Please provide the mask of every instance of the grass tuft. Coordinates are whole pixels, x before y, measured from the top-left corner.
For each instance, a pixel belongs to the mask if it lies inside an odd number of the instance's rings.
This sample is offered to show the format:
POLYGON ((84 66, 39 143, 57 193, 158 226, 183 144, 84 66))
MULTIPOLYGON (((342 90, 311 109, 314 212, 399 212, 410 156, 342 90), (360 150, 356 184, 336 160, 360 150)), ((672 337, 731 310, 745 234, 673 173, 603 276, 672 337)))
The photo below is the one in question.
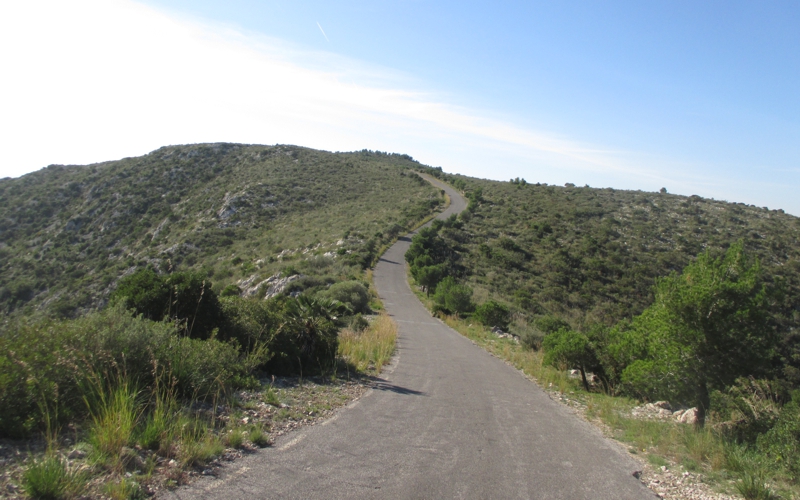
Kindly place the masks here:
POLYGON ((397 327, 394 321, 386 314, 381 314, 373 321, 367 329, 357 332, 350 329, 344 329, 339 335, 339 356, 361 372, 379 372, 385 364, 388 364, 395 350, 397 334, 397 327))
POLYGON ((68 468, 67 461, 56 455, 49 455, 40 460, 33 462, 25 471, 23 475, 23 489, 30 497, 42 499, 60 499, 71 498, 78 495, 84 489, 85 479, 83 475, 68 468))
POLYGON ((253 427, 248 434, 248 438, 250 442, 257 446, 261 447, 265 447, 269 445, 270 441, 268 436, 261 427, 253 427))
POLYGON ((97 391, 93 401, 87 400, 92 416, 92 423, 89 435, 89 441, 93 448, 93 453, 97 460, 110 466, 115 469, 123 469, 121 457, 122 448, 131 443, 141 410, 141 406, 138 402, 138 392, 128 382, 123 380, 116 386, 107 391, 101 389, 97 391))
POLYGON ((245 439, 244 431, 239 427, 232 429, 225 435, 225 444, 229 447, 238 449, 243 447, 245 439))
POLYGON ((134 480, 126 478, 123 478, 118 481, 106 483, 103 488, 104 493, 113 500, 143 500, 146 496, 146 495, 138 483, 134 480))
POLYGON ((763 474, 759 473, 743 472, 740 479, 735 485, 736 489, 746 500, 772 500, 778 498, 766 484, 763 474))

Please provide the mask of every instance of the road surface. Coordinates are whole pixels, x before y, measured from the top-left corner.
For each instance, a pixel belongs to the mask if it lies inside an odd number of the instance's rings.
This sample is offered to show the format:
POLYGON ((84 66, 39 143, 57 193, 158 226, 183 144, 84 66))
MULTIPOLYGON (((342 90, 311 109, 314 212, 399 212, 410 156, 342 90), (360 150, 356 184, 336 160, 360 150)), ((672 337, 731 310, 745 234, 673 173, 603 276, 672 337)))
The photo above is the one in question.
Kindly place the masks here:
MULTIPOLYGON (((551 400, 544 391, 510 367, 432 317, 408 287, 403 257, 411 238, 403 238, 383 255, 373 274, 376 287, 388 313, 399 323, 398 356, 374 389, 324 423, 284 435, 272 447, 233 463, 217 478, 205 478, 161 497, 185 499, 323 498, 506 499, 655 499, 654 495, 631 475, 640 466, 620 445, 604 438, 596 428, 574 416, 568 408, 551 400)), ((451 197, 451 206, 438 217, 443 218, 465 209, 465 199, 448 186, 441 185, 451 197)))

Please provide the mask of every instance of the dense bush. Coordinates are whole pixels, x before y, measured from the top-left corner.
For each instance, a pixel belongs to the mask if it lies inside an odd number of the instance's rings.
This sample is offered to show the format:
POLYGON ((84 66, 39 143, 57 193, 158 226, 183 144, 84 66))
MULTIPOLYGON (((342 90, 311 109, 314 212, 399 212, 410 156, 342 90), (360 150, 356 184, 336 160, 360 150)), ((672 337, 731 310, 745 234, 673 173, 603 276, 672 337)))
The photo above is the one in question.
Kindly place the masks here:
POLYGON ((121 279, 116 289, 110 296, 111 302, 119 302, 141 314, 147 319, 160 320, 167 318, 177 320, 181 323, 188 335, 197 338, 207 338, 213 329, 219 327, 222 321, 222 312, 216 295, 212 288, 212 283, 202 273, 188 272, 177 272, 164 276, 158 275, 151 269, 145 268, 121 279))
POLYGON ((488 327, 498 327, 505 330, 508 326, 510 318, 509 315, 510 312, 508 307, 495 301, 490 300, 482 304, 476 308, 473 318, 488 327))
POLYGON ((440 281, 437 287, 434 296, 434 301, 438 309, 448 313, 457 314, 462 314, 473 311, 474 306, 472 299, 472 290, 467 286, 457 283, 453 277, 449 276, 440 281))
POLYGON ((776 464, 787 472, 790 477, 800 478, 800 391, 795 391, 790 402, 783 407, 776 423, 770 430, 758 437, 758 447, 776 464))
POLYGON ((257 351, 251 356, 241 354, 237 346, 214 339, 200 340, 183 337, 173 324, 158 322, 135 316, 119 305, 75 320, 20 320, 6 325, 0 337, 0 434, 7 436, 22 436, 41 425, 43 412, 57 413, 58 418, 68 421, 82 415, 86 409, 83 395, 92 378, 124 376, 141 387, 146 387, 153 382, 155 366, 160 366, 174 376, 181 395, 188 397, 205 397, 249 382, 247 378, 264 350, 257 351))
POLYGON ((348 306, 353 313, 360 313, 364 314, 369 312, 369 293, 366 287, 360 281, 343 281, 330 286, 321 296, 338 301, 348 306))
POLYGON ((286 374, 308 374, 322 371, 334 364, 338 343, 338 331, 342 324, 342 317, 350 312, 347 306, 340 302, 322 298, 312 298, 303 294, 299 297, 286 299, 283 308, 283 319, 270 345, 270 349, 273 354, 266 367, 271 373, 286 374))

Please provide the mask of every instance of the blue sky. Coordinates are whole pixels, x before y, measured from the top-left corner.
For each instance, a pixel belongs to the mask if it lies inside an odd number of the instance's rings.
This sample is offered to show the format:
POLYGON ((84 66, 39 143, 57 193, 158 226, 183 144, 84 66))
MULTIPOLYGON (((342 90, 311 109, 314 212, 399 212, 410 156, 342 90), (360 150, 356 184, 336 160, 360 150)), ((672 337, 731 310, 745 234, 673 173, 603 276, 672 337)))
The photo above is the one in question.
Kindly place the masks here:
MULTIPOLYGON (((86 163, 145 153, 164 144, 221 140, 270 144, 286 142, 332 150, 373 149, 402 152, 448 171, 498 179, 520 176, 532 181, 650 190, 665 186, 670 192, 699 195, 800 212, 800 85, 800 5, 796 2, 511 2, 345 1, 341 2, 168 0, 120 1, 79 0, 68 11, 51 1, 48 9, 5 6, 7 26, 0 62, 26 76, 68 58, 57 73, 73 81, 116 63, 107 84, 84 92, 79 86, 34 114, 38 120, 22 127, 6 113, 0 126, 10 148, 29 152, 7 158, 1 175, 16 175, 53 163, 86 163), (50 59, 53 45, 70 45, 75 28, 94 33, 59 59, 50 59), (128 81, 125 70, 146 71, 153 60, 159 85, 147 80, 128 81), (80 109, 87 123, 73 127, 76 137, 56 138, 80 109), (97 123, 117 123, 113 110, 130 116, 113 136, 97 123), (128 108, 114 101, 122 95, 141 95, 142 103, 128 108), (31 136, 40 144, 51 135, 54 146, 30 155, 31 136), (80 93, 83 106, 64 107, 62 101, 80 93), (37 125, 51 118, 64 125, 41 131, 37 125), (92 40, 115 48, 108 53, 97 52, 92 40), (190 105, 207 105, 205 114, 190 105), (191 100, 181 89, 194 89, 191 100), (181 70, 170 73, 171 60, 181 70)), ((23 107, 18 96, 36 85, 22 80, 19 85, 0 83, 5 109, 29 114, 38 95, 56 92, 43 83, 23 107)))

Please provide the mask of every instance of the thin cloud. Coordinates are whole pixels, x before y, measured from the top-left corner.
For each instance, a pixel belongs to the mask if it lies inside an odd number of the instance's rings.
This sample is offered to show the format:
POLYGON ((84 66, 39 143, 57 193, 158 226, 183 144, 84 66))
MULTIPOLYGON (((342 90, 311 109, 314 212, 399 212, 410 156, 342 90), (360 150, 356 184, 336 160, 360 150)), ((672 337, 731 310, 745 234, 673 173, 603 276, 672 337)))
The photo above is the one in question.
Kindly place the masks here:
POLYGON ((696 186, 700 195, 706 180, 683 175, 692 171, 692 165, 678 165, 633 152, 615 151, 545 131, 521 127, 506 118, 448 103, 434 93, 417 90, 413 79, 384 68, 370 67, 328 52, 315 52, 229 26, 202 22, 128 0, 41 0, 26 2, 4 2, 0 7, 0 64, 11 78, 0 79, 0 136, 4 139, 0 176, 17 176, 53 163, 83 164, 143 154, 165 145, 220 141, 267 144, 286 143, 337 151, 368 149, 408 153, 423 162, 471 175, 494 178, 524 175, 534 181, 651 189, 696 186))
POLYGON ((330 42, 326 34, 321 26, 319 22, 317 22, 317 24, 320 30, 328 43, 330 43, 330 42))

